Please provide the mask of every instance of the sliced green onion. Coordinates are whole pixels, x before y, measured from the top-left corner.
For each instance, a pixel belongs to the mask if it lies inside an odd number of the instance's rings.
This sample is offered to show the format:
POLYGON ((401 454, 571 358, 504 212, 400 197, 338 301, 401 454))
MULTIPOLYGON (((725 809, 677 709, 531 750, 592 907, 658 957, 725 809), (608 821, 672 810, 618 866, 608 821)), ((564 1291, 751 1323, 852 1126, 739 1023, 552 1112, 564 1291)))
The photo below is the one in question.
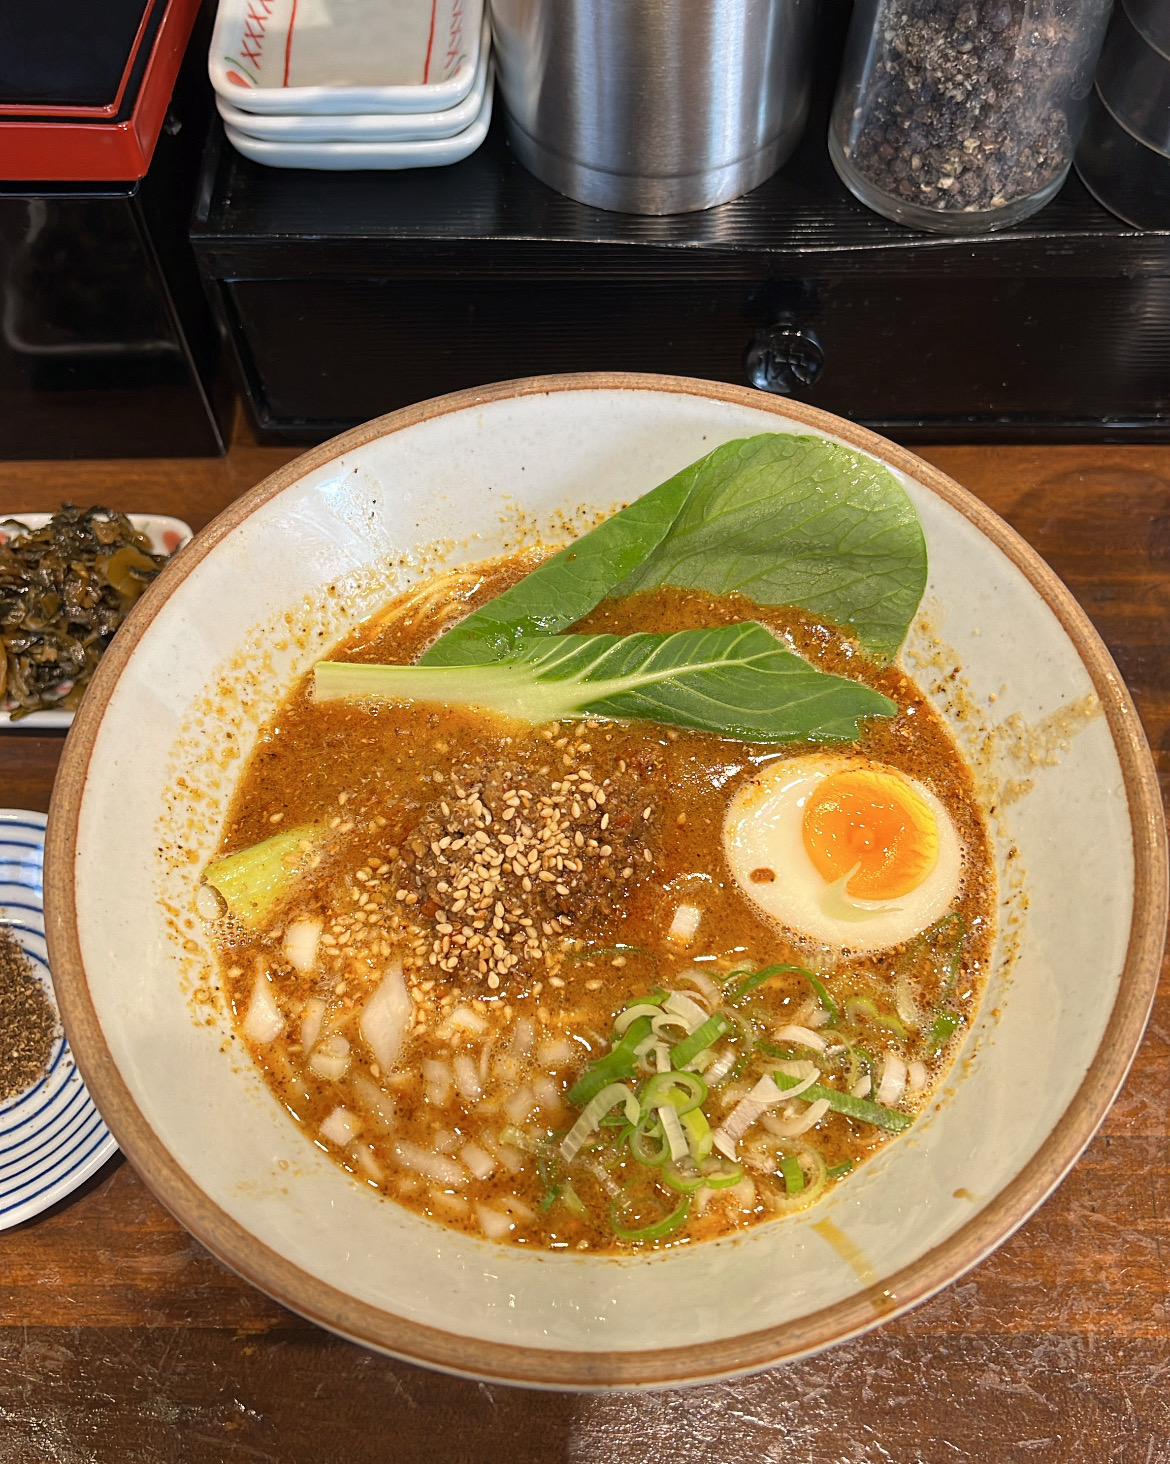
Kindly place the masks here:
POLYGON ((834 1180, 844 1176, 850 1173, 854 1167, 854 1160, 847 1160, 826 1170, 826 1177, 834 1180))
POLYGON ((539 1209, 542 1213, 546 1213, 561 1196, 561 1190, 558 1188, 554 1188, 547 1193, 541 1201, 539 1205, 539 1209))
POLYGON ((934 1018, 927 1035, 927 1044, 929 1051, 933 1054, 938 1052, 950 1039, 961 1024, 962 1019, 959 1015, 952 1012, 941 1012, 934 1018))
POLYGON ((661 1170, 661 1178, 666 1185, 677 1192, 690 1195, 706 1183, 704 1175, 692 1164, 682 1161, 668 1160, 661 1170))
POLYGON ((639 1121, 640 1105, 632 1090, 625 1083, 610 1083, 591 1099, 560 1145, 561 1156, 566 1163, 571 1163, 590 1135, 598 1127, 602 1117, 619 1103, 623 1103, 628 1121, 635 1124, 639 1121))
POLYGON ((611 1224, 615 1234, 621 1239, 635 1243, 652 1241, 664 1238, 672 1233, 685 1222, 690 1208, 690 1195, 683 1195, 678 1206, 661 1220, 641 1227, 627 1228, 619 1218, 627 1203, 624 1196, 619 1196, 611 1202, 610 1211, 611 1224))
POLYGON ((693 1031, 707 1019, 707 1010, 685 994, 677 992, 671 992, 663 1004, 664 1010, 682 1018, 686 1025, 688 1033, 693 1031))
POLYGON ((713 1139, 710 1125, 701 1108, 697 1107, 680 1115, 680 1122, 687 1137, 688 1147, 692 1158, 697 1162, 706 1158, 712 1153, 713 1139))
MULTIPOLYGON (((805 1089, 800 1096, 807 1102, 811 1103, 823 1099, 828 1100, 831 1109, 846 1116, 895 1133, 902 1132, 912 1124, 914 1118, 897 1110, 887 1108, 865 1099, 854 1098, 849 1094, 814 1083, 805 1089)), ((771 1074, 772 1081, 783 1091, 799 1086, 802 1080, 779 1071, 771 1074)))
POLYGON ((678 1161, 689 1155, 689 1147, 680 1120, 678 1112, 670 1101, 666 1100, 659 1104, 656 1109, 670 1149, 670 1159, 678 1161))
POLYGON ((854 1018, 858 1015, 889 1031, 904 1040, 908 1037, 907 1028, 895 1014, 881 1012, 870 998, 851 997, 847 1000, 845 1008, 847 1017, 854 1018))
POLYGON ((560 1198, 570 1213, 579 1218, 584 1218, 587 1213, 586 1207, 576 1192, 570 1180, 561 1187, 560 1198))
POLYGON ((658 987, 648 995, 633 998, 625 1004, 623 1010, 628 1010, 636 1006, 645 1005, 660 1008, 670 994, 666 989, 658 987))
POLYGON ((824 983, 811 971, 804 972, 823 1008, 827 1014, 827 1025, 834 1025, 839 1019, 839 1010, 824 983))
POLYGON ((718 1013, 708 1018, 687 1037, 675 1045, 671 1052, 671 1064, 676 1069, 682 1068, 731 1029, 732 1024, 727 1017, 718 1013))
POLYGON ((784 1180, 786 1192, 791 1196, 805 1189, 805 1176, 797 1155, 787 1154, 780 1157, 779 1162, 779 1170, 784 1180))
POLYGON ((651 1032, 651 1022, 649 1017, 642 1016, 634 1020, 608 1054, 589 1066, 566 1096, 568 1102, 579 1107, 586 1105, 609 1084, 633 1078, 635 1073, 635 1049, 651 1032))
POLYGON ((744 1178, 744 1167, 736 1161, 716 1158, 713 1156, 699 1165, 705 1186, 714 1190, 732 1187, 744 1178))
POLYGON ((687 1071, 680 1071, 653 1075, 639 1094, 643 1110, 656 1108, 661 1102, 670 1102, 680 1114, 687 1113, 701 1105, 708 1097, 708 1086, 699 1074, 687 1071))
POLYGON ((614 1033, 620 1036, 640 1017, 652 1018, 661 1015, 658 1004, 642 1000, 629 1005, 619 1013, 614 1022, 614 1033))
POLYGON ((657 1112, 651 1110, 642 1114, 629 1137, 630 1151, 640 1164, 653 1168, 664 1164, 671 1156, 670 1144, 657 1112))
MULTIPOLYGON (((761 969, 751 974, 729 993, 727 1000, 732 1003, 737 1002, 777 975, 788 973, 801 975, 813 981, 817 979, 805 968, 789 964, 775 964, 761 969)), ((734 971, 731 975, 741 974, 734 971)))

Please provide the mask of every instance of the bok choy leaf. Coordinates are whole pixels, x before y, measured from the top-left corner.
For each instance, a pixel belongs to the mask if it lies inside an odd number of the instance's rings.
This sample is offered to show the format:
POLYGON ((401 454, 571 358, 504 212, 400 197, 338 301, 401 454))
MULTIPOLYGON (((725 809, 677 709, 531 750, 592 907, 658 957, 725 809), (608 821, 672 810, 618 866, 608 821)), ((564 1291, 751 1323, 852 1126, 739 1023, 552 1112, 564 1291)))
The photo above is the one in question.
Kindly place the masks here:
POLYGON ((893 474, 874 459, 818 436, 771 433, 728 442, 603 522, 440 637, 421 659, 425 666, 472 664, 509 659, 527 640, 567 629, 603 600, 668 584, 717 594, 738 593, 761 605, 796 605, 854 632, 864 648, 879 659, 892 658, 903 640, 925 587, 927 567, 923 536, 912 502, 893 474))
POLYGON ((896 708, 886 697, 860 683, 823 673, 787 649, 757 621, 663 635, 567 635, 529 639, 510 661, 472 666, 408 666, 321 662, 315 669, 313 699, 378 698, 476 706, 522 721, 541 723, 579 715, 653 720, 758 742, 855 740, 860 716, 891 715, 896 708))

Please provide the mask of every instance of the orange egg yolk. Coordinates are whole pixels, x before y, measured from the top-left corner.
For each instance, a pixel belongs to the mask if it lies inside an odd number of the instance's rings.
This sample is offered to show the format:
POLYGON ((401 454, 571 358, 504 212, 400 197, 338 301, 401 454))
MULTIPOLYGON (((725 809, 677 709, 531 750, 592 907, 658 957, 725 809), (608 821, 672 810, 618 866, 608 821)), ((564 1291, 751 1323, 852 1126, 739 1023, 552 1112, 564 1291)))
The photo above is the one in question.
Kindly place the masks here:
POLYGON ((843 770, 825 778, 807 800, 802 823, 803 842, 814 867, 826 882, 834 883, 856 869, 844 890, 856 899, 881 901, 901 898, 917 888, 935 867, 940 849, 935 814, 918 792, 896 774, 860 768, 843 770))

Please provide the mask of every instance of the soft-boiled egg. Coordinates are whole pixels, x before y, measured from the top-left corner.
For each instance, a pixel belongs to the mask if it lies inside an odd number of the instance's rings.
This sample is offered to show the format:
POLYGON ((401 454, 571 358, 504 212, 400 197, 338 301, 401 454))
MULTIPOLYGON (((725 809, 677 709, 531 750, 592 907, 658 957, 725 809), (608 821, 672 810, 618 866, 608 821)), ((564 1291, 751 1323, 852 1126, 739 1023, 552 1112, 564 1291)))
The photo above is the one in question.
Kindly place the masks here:
POLYGON ((901 944, 943 917, 958 894, 963 860, 963 844, 946 809, 929 789, 895 768, 855 756, 812 754, 770 764, 738 789, 731 802, 724 824, 724 844, 731 871, 745 894, 766 913, 795 934, 861 953, 872 953, 901 944))

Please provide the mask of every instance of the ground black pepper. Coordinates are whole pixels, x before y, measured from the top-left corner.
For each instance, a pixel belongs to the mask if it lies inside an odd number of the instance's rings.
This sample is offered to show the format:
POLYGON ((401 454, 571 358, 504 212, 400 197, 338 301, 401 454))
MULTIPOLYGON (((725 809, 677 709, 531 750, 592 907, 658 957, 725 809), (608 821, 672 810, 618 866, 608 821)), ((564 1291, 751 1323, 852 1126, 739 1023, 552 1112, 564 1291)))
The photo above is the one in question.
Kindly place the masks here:
POLYGON ((8 928, 0 924, 0 1102, 14 1097, 33 1085, 46 1071, 58 1028, 57 1016, 50 1001, 26 957, 8 928))
POLYGON ((992 211, 1045 191, 1068 171, 1074 144, 1069 121, 1091 79, 1097 37, 1106 7, 1102 0, 886 0, 876 8, 873 63, 862 78, 860 96, 843 94, 835 123, 846 163, 895 201, 940 212, 992 211))

